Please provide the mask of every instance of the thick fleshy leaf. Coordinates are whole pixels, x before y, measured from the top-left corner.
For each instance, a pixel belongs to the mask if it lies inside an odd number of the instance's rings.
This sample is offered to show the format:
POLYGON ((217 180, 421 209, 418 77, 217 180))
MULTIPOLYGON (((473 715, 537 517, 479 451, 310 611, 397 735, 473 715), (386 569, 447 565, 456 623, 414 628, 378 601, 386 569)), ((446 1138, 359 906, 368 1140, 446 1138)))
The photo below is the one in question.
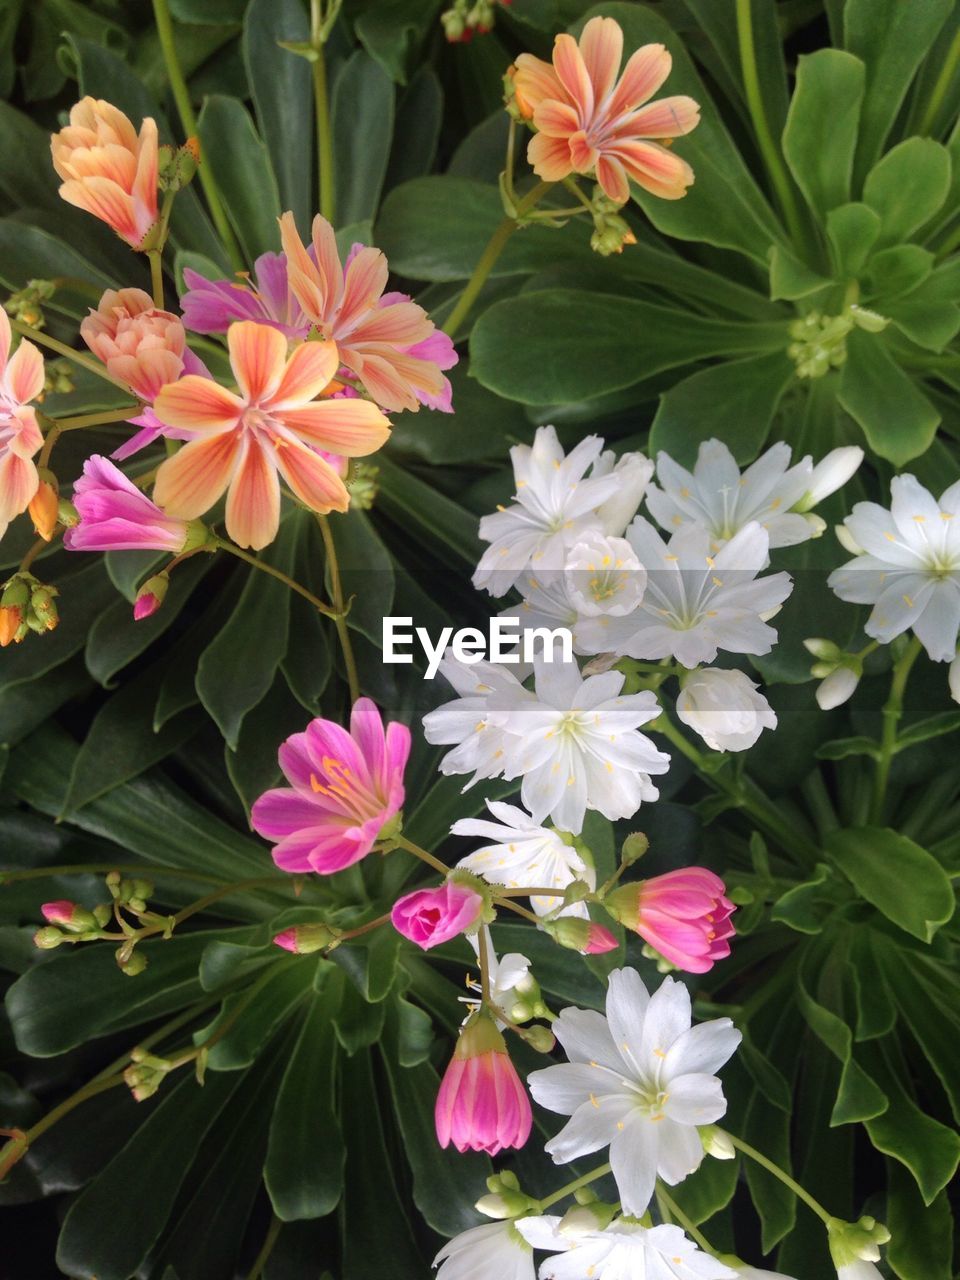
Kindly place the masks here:
POLYGON ((936 931, 952 917, 956 905, 949 877, 934 857, 911 840, 887 828, 863 827, 832 832, 827 837, 826 846, 832 858, 865 899, 901 928, 924 942, 930 942, 936 931))
POLYGON ((879 455, 899 467, 923 453, 933 440, 941 415, 931 402, 891 357, 883 341, 875 335, 854 331, 848 339, 848 359, 843 369, 838 397, 842 406, 862 427, 870 445, 879 455))
POLYGON ((342 225, 374 218, 387 169, 393 132, 395 89, 388 73, 367 53, 358 49, 341 69, 333 88, 331 108, 335 167, 336 223, 342 225))
POLYGON ((799 58, 796 83, 782 140, 784 157, 812 209, 821 215, 850 199, 850 187, 865 80, 864 66, 860 60, 840 50, 825 49, 799 58))
POLYGON ((241 244, 249 266, 260 253, 279 250, 279 232, 277 221, 281 212, 277 183, 266 146, 258 135, 248 112, 242 103, 232 97, 213 95, 207 99, 198 120, 198 128, 203 148, 204 157, 222 195, 228 216, 241 244))
POLYGON ((881 245, 894 245, 906 240, 933 218, 943 205, 950 190, 951 160, 947 148, 929 138, 909 138, 890 151, 868 172, 864 185, 863 201, 878 214, 882 223, 881 245))

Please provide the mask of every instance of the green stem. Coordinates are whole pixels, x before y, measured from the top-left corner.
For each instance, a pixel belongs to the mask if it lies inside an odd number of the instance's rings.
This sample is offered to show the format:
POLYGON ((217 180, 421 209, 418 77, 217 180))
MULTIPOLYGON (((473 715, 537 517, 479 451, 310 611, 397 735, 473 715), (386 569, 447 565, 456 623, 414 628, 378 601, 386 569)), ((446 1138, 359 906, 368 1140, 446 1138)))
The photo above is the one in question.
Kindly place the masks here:
MULTIPOLYGON (((18 882, 72 874, 105 874, 111 871, 151 878, 162 875, 222 885, 227 883, 219 878, 202 873, 175 868, 140 864, 118 864, 114 862, 67 864, 13 871, 0 870, 0 886, 18 882)), ((289 884, 290 876, 274 877, 275 884, 289 884)))
POLYGON ((223 898, 254 888, 267 887, 277 882, 275 877, 259 877, 224 885, 207 895, 182 909, 172 917, 173 928, 187 919, 223 898))
POLYGON ((313 49, 313 57, 311 62, 316 128, 319 179, 319 206, 322 216, 332 224, 335 216, 335 180, 334 159, 323 32, 323 18, 321 0, 311 0, 311 41, 313 49))
POLYGON ((50 349, 100 377, 129 394, 129 388, 123 383, 112 377, 100 362, 70 347, 47 334, 12 317, 10 321, 13 330, 34 342, 50 349))
POLYGON ((153 0, 153 8, 160 45, 171 89, 185 134, 190 138, 196 138, 201 147, 201 162, 198 173, 216 229, 236 270, 243 270, 245 265, 239 245, 227 217, 218 189, 211 173, 202 163, 202 145, 199 139, 196 118, 176 49, 172 21, 167 0, 153 0))
POLYGON ((883 709, 883 726, 880 747, 880 756, 876 763, 870 819, 870 825, 879 825, 882 821, 887 787, 892 760, 897 746, 897 732, 903 708, 904 693, 911 670, 922 649, 921 642, 914 636, 903 654, 893 667, 889 697, 883 709))
POLYGON ((360 696, 359 679, 347 622, 340 571, 334 538, 327 517, 318 514, 317 518, 323 539, 330 576, 330 583, 334 607, 332 613, 344 660, 350 695, 351 703, 355 703, 360 696))
POLYGON ((923 137, 929 135, 960 59, 960 28, 955 33, 921 119, 915 132, 923 137))
POLYGON ((728 1131, 721 1131, 729 1138, 734 1147, 765 1169, 792 1191, 794 1195, 802 1201, 827 1225, 833 1218, 815 1198, 775 1163, 753 1147, 728 1131))
POLYGON ((164 310, 164 294, 162 272, 162 252, 158 249, 149 250, 147 255, 149 261, 151 277, 151 291, 155 307, 159 310, 164 310))
POLYGON ((246 1280, 259 1280, 277 1241, 283 1222, 274 1214, 262 1247, 258 1254, 248 1275, 246 1280))
POLYGON ((736 0, 736 16, 741 66, 746 100, 759 147, 775 190, 788 227, 795 242, 799 246, 806 242, 806 234, 791 182, 770 129, 763 102, 757 66, 751 7, 751 0, 736 0))
POLYGON ((331 608, 284 572, 248 553, 234 544, 223 539, 216 539, 216 546, 248 564, 284 583, 289 588, 305 598, 324 615, 336 619, 337 615, 331 608))
POLYGON ((666 1208, 670 1215, 685 1231, 703 1251, 713 1256, 717 1256, 717 1252, 710 1244, 689 1218, 681 1209, 664 1188, 662 1183, 658 1181, 656 1194, 658 1202, 666 1208))
POLYGON ((142 406, 138 403, 119 409, 69 417, 55 420, 56 429, 60 433, 73 430, 125 421, 142 410, 142 406))
POLYGON ((539 1201, 539 1207, 541 1212, 568 1196, 573 1194, 578 1190, 612 1171, 610 1163, 605 1163, 592 1171, 567 1184, 549 1196, 539 1201))
POLYGON ((515 217, 506 216, 494 232, 480 257, 464 290, 443 326, 443 332, 450 336, 454 335, 466 317, 509 240, 521 224, 523 216, 531 211, 553 184, 540 182, 518 204, 515 217))
POLYGON ((435 870, 445 876, 449 874, 450 868, 436 857, 418 845, 409 840, 400 833, 392 837, 392 843, 402 848, 428 864, 435 870))

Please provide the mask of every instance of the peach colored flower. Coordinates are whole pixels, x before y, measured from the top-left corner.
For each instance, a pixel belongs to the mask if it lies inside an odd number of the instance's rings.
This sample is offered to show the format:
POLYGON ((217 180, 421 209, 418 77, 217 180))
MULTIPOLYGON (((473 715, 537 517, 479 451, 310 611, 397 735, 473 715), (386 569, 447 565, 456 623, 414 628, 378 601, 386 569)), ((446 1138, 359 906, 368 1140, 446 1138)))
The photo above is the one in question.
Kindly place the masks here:
POLYGON ((409 349, 427 340, 436 330, 423 308, 411 301, 381 301, 388 279, 388 262, 381 251, 365 246, 354 253, 343 271, 332 225, 318 214, 312 224, 313 257, 308 253, 297 231, 292 212, 286 212, 280 220, 282 246, 286 256, 289 284, 308 318, 325 338, 337 342, 341 364, 358 377, 369 396, 385 409, 418 411, 422 396, 437 397, 444 391, 445 381, 437 363, 411 353, 409 349))
POLYGON ((317 450, 323 450, 347 457, 364 456, 377 450, 389 436, 390 424, 375 405, 359 398, 314 400, 331 382, 340 361, 334 341, 305 342, 287 358, 287 339, 273 327, 246 320, 230 326, 227 337, 231 366, 239 388, 236 394, 206 378, 191 374, 163 388, 154 402, 154 413, 168 427, 195 432, 195 437, 159 467, 153 498, 168 514, 189 520, 200 517, 227 491, 226 530, 238 545, 260 549, 275 538, 279 521, 280 493, 278 471, 295 495, 310 509, 320 513, 346 510, 350 500, 342 479, 317 450))
POLYGON ((112 377, 126 384, 142 400, 151 405, 163 386, 176 380, 183 370, 186 340, 184 327, 179 317, 155 307, 150 296, 140 288, 105 291, 96 310, 92 310, 80 325, 80 333, 90 350, 101 360, 112 377))
POLYGON ((110 103, 87 96, 70 109, 70 123, 51 138, 53 166, 63 181, 59 191, 62 198, 105 222, 134 249, 139 248, 158 219, 158 134, 155 120, 144 118, 138 135, 131 121, 110 103))
POLYGON ((12 333, 8 315, 0 307, 0 539, 4 534, 10 521, 26 510, 39 487, 39 476, 33 457, 42 446, 43 440, 34 409, 27 403, 40 395, 44 386, 44 362, 39 350, 30 341, 22 340, 14 354, 10 356, 12 333))
POLYGON ((593 175, 606 195, 621 205, 630 197, 628 178, 656 196, 666 199, 680 199, 695 179, 689 165, 666 147, 649 139, 671 139, 688 133, 699 123, 699 107, 690 97, 676 96, 649 102, 671 72, 672 57, 662 44, 647 44, 632 54, 618 80, 623 48, 623 31, 614 19, 595 17, 585 25, 578 44, 570 34, 557 35, 551 65, 527 53, 519 55, 513 77, 516 104, 522 115, 531 120, 537 131, 528 148, 528 158, 536 174, 545 181, 556 182, 572 174, 593 175))

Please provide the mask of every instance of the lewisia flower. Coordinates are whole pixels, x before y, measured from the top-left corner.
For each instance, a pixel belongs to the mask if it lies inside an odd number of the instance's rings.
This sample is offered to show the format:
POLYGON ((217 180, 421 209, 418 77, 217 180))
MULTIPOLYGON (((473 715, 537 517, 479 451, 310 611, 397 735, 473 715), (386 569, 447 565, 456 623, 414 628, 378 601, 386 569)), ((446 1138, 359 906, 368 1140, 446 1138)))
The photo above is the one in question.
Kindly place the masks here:
POLYGON ((432 745, 451 745, 455 748, 445 755, 439 767, 443 774, 474 773, 465 790, 480 780, 499 776, 503 769, 509 734, 489 720, 489 700, 495 690, 505 690, 514 697, 533 700, 534 695, 525 690, 516 677, 504 667, 483 661, 468 665, 446 656, 439 664, 439 670, 460 697, 426 714, 422 721, 426 741, 432 745))
POLYGON ((551 1026, 571 1062, 533 1072, 528 1079, 534 1099, 544 1107, 572 1117, 545 1148, 559 1165, 610 1145, 609 1159, 625 1213, 642 1215, 650 1202, 657 1177, 674 1186, 699 1167, 705 1153, 696 1127, 713 1123, 727 1111, 719 1079, 710 1073, 727 1061, 742 1039, 727 1017, 691 1027, 691 1003, 687 988, 668 977, 651 997, 635 969, 618 969, 609 974, 605 1016, 591 1010, 565 1009, 551 1026))
POLYGON ((156 308, 149 294, 139 288, 107 290, 98 305, 81 323, 80 332, 89 349, 100 359, 112 377, 126 384, 137 397, 150 405, 164 385, 175 381, 183 371, 186 340, 183 322, 171 313, 156 308))
POLYGON ((604 443, 598 436, 587 436, 566 456, 552 425, 538 428, 532 446, 518 445, 510 449, 516 486, 515 500, 509 507, 480 519, 479 536, 491 544, 482 556, 472 582, 496 596, 505 594, 529 565, 535 572, 565 569, 567 552, 586 529, 599 527, 598 508, 617 493, 618 479, 614 470, 598 478, 584 478, 588 468, 598 460, 604 443))
POLYGON ((449 880, 441 886, 417 890, 405 895, 396 901, 391 911, 391 920, 395 929, 422 949, 427 950, 450 940, 474 926, 483 912, 484 902, 482 895, 468 885, 449 880))
POLYGON ((461 1031, 454 1054, 442 1081, 435 1105, 435 1126, 440 1147, 445 1147, 452 1143, 461 1153, 469 1149, 496 1155, 501 1149, 522 1147, 528 1139, 532 1125, 532 1113, 528 1096, 512 1064, 502 1036, 490 1015, 482 1009, 470 1018, 461 1031))
POLYGON ((652 947, 678 968, 687 972, 702 973, 709 971, 715 962, 730 955, 729 939, 736 932, 729 918, 736 907, 725 895, 725 885, 719 877, 703 867, 694 866, 670 872, 645 880, 624 884, 605 897, 604 906, 615 919, 636 932, 652 947))
POLYGON ((188 520, 204 514, 227 489, 226 522, 227 532, 241 546, 259 549, 274 540, 279 524, 280 490, 277 471, 304 505, 318 513, 347 510, 350 498, 340 476, 316 451, 322 449, 349 457, 369 455, 381 446, 389 435, 389 423, 375 405, 360 399, 314 401, 332 380, 338 364, 337 349, 333 341, 303 343, 287 359, 287 341, 276 329, 253 322, 232 324, 227 337, 231 366, 240 391, 236 394, 201 376, 189 375, 163 388, 153 407, 158 419, 170 427, 192 431, 196 437, 160 466, 154 492, 159 505, 188 520))
POLYGON ((647 572, 647 587, 639 608, 627 618, 607 618, 608 649, 639 659, 660 659, 671 656, 688 669, 714 661, 720 649, 738 653, 765 654, 771 650, 777 634, 764 620, 776 612, 793 589, 790 577, 784 572, 755 578, 768 559, 768 534, 755 522, 746 525, 727 543, 714 553, 708 531, 697 526, 681 529, 665 544, 650 522, 638 516, 626 536, 647 572))
POLYGON ((668 148, 650 139, 672 139, 691 132, 699 122, 699 107, 691 98, 679 95, 649 102, 670 74, 673 59, 662 44, 645 45, 632 54, 618 79, 623 50, 623 31, 615 20, 597 17, 586 23, 578 43, 567 33, 556 36, 551 66, 530 54, 520 54, 513 79, 517 108, 538 130, 528 147, 528 158, 537 176, 552 183, 574 174, 593 175, 608 198, 622 205, 630 196, 629 178, 657 197, 679 200, 695 179, 689 165, 668 148))
MULTIPOLYGON (((488 925, 482 923, 479 929, 466 935, 466 939, 479 960, 481 946, 485 951, 490 1000, 493 1005, 507 1012, 519 1022, 533 1015, 531 1001, 535 1004, 539 997, 539 988, 531 974, 529 958, 519 953, 506 953, 498 958, 494 949, 488 925)), ((459 997, 473 1014, 482 1007, 482 984, 474 978, 468 978, 466 985, 476 996, 459 997)), ((502 1030, 506 1023, 496 1019, 498 1028, 502 1030)))
POLYGON ((64 546, 71 551, 144 550, 168 551, 176 556, 186 549, 189 542, 198 547, 206 540, 207 530, 197 522, 189 522, 168 515, 139 489, 108 459, 98 454, 85 460, 82 476, 75 482, 73 501, 81 519, 64 533, 64 546))
POLYGON ((371 699, 361 698, 353 705, 349 732, 330 720, 314 719, 303 733, 293 734, 279 748, 279 764, 291 787, 269 790, 254 803, 250 818, 255 831, 275 843, 272 855, 277 866, 292 873, 315 872, 328 875, 364 858, 401 810, 404 799, 403 775, 412 739, 408 727, 392 721, 385 732, 380 714, 371 699))
POLYGON ((500 1280, 535 1280, 535 1268, 531 1248, 518 1233, 511 1222, 502 1221, 482 1225, 467 1230, 449 1240, 434 1259, 433 1266, 441 1265, 435 1280, 486 1280, 489 1276, 500 1280))
MULTIPOLYGON (((415 349, 435 336, 435 326, 419 305, 398 295, 383 297, 388 277, 388 262, 380 250, 363 246, 349 256, 345 271, 341 264, 332 225, 318 214, 312 223, 312 257, 300 239, 292 213, 286 212, 280 220, 282 245, 286 255, 289 284, 310 322, 317 327, 323 337, 336 342, 342 363, 357 377, 373 400, 388 410, 417 410, 425 398, 443 396, 445 380, 435 359, 438 349, 435 343, 428 356, 415 349)), ((449 357, 451 349, 444 343, 443 349, 449 357)))
POLYGON ((518 1219, 516 1230, 535 1249, 561 1252, 562 1256, 548 1257, 539 1268, 539 1280, 620 1280, 736 1280, 736 1272, 713 1256, 700 1251, 678 1226, 666 1223, 650 1228, 621 1217, 603 1229, 588 1229, 574 1234, 563 1231, 561 1218, 552 1214, 518 1219))
POLYGON ((727 445, 714 438, 701 443, 692 474, 663 452, 657 454, 658 485, 650 486, 646 502, 658 525, 672 532, 693 525, 706 529, 716 550, 752 521, 760 524, 768 533, 770 549, 801 543, 824 532, 824 520, 809 513, 812 507, 845 484, 863 461, 863 450, 857 447, 836 448, 815 466, 809 456, 790 467, 791 447, 780 441, 742 473, 727 445))
MULTIPOLYGON (((483 819, 459 819, 450 827, 453 835, 483 837, 492 841, 459 861, 458 866, 493 883, 516 889, 527 886, 554 887, 561 892, 575 880, 584 881, 592 891, 596 886, 596 873, 593 865, 588 865, 573 845, 564 840, 556 830, 543 827, 520 808, 500 801, 486 800, 487 809, 499 821, 493 822, 483 819)), ((538 895, 530 898, 530 905, 538 915, 547 915, 560 905, 561 898, 538 895)), ((565 908, 562 914, 588 918, 586 903, 578 902, 565 908)))
POLYGON ((854 603, 875 605, 863 630, 873 638, 884 644, 911 628, 933 661, 952 661, 956 655, 960 615, 960 482, 951 485, 938 500, 911 475, 900 475, 891 481, 891 510, 872 502, 858 503, 844 523, 848 537, 860 549, 857 557, 832 573, 827 582, 841 599, 854 603))
POLYGON ((21 340, 15 352, 10 356, 12 332, 8 314, 0 306, 0 539, 4 535, 10 521, 26 510, 38 489, 40 480, 33 458, 42 445, 43 440, 34 409, 28 404, 42 393, 44 385, 44 361, 37 347, 27 340, 21 340))
POLYGON ((777 728, 777 718, 765 697, 757 691, 757 686, 742 671, 711 668, 701 668, 685 678, 677 702, 677 715, 680 720, 698 733, 713 751, 739 751, 748 749, 757 741, 764 728, 777 728))
POLYGON ((138 135, 132 123, 120 110, 109 103, 87 96, 70 109, 70 124, 52 136, 51 143, 53 166, 63 181, 59 191, 62 198, 105 222, 134 249, 140 248, 158 220, 158 136, 156 123, 150 117, 144 118, 138 135))

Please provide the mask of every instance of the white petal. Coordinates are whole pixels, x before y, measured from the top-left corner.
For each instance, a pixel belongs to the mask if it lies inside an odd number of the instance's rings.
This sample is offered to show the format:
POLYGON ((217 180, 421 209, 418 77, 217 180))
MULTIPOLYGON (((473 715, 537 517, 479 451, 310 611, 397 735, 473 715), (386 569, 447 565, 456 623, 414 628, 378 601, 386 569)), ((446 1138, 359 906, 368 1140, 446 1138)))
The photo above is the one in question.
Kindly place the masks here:
POLYGON ((645 1212, 653 1195, 657 1174, 659 1147, 658 1125, 635 1113, 624 1122, 623 1130, 618 1130, 610 1145, 610 1162, 624 1212, 638 1217, 645 1212))

